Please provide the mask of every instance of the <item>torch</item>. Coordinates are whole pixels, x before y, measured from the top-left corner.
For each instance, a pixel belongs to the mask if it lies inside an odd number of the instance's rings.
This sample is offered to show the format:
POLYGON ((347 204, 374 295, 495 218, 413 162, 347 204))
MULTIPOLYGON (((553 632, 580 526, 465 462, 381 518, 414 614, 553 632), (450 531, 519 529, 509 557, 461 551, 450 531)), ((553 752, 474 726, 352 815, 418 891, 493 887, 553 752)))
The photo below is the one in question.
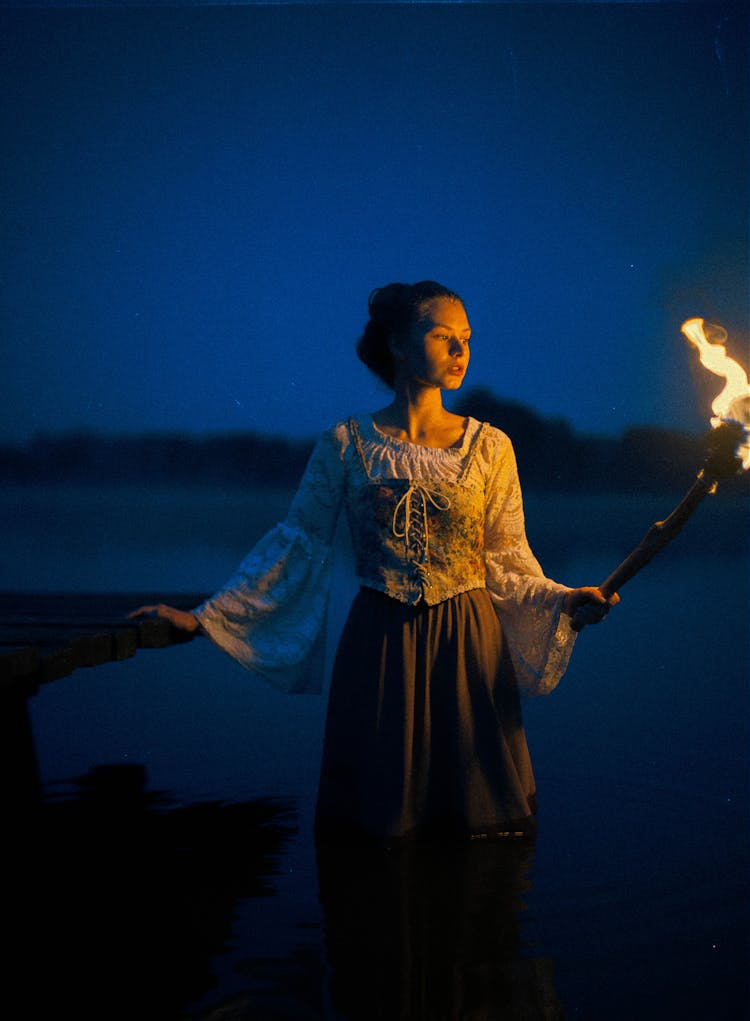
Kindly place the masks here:
MULTIPOLYGON (((719 482, 750 468, 750 386, 746 372, 739 363, 727 355, 724 345, 726 334, 714 332, 715 343, 707 337, 707 324, 699 317, 684 322, 680 330, 698 350, 701 363, 707 370, 725 379, 725 385, 712 404, 711 432, 709 436, 707 456, 692 485, 681 501, 665 519, 654 523, 639 544, 598 588, 608 599, 640 571, 657 553, 672 541, 705 497, 715 492, 719 482)), ((575 630, 581 630, 574 617, 572 625, 575 630)))

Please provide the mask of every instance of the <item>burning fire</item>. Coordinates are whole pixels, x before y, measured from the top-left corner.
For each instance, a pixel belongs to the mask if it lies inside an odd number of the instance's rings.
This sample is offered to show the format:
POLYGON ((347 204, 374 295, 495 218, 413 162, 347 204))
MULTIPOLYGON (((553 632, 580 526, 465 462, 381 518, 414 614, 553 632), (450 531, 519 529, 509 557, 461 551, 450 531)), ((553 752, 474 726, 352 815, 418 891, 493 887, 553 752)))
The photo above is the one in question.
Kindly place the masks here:
POLYGON ((681 331, 698 350, 701 363, 706 369, 725 380, 725 386, 713 401, 711 424, 714 428, 727 420, 739 423, 745 430, 743 443, 738 447, 736 454, 742 460, 744 469, 750 468, 750 385, 746 371, 737 361, 728 356, 725 349, 726 333, 722 328, 710 327, 700 318, 693 318, 682 324, 681 331), (708 328, 716 342, 712 342, 705 334, 708 328))

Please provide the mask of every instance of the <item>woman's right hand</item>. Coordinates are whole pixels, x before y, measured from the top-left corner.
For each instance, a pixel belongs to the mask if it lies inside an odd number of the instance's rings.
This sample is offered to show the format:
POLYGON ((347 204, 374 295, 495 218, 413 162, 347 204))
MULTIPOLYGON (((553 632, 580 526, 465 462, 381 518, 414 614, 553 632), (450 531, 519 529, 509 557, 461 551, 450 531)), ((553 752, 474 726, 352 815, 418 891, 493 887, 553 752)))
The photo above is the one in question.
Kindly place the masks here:
POLYGON ((155 617, 167 620, 179 629, 191 633, 195 632, 200 626, 197 618, 188 611, 184 611, 162 604, 141 606, 127 615, 128 620, 139 617, 155 617))

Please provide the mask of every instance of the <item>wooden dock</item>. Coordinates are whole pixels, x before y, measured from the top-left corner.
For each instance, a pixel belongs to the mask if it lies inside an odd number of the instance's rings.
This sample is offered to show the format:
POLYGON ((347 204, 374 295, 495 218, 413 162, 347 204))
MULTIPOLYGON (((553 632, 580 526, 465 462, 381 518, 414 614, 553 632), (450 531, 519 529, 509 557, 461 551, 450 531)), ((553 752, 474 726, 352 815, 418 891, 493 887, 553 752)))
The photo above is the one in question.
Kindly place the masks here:
POLYGON ((67 676, 77 669, 130 658, 141 648, 160 648, 192 640, 194 636, 178 630, 164 620, 155 618, 128 619, 127 614, 139 606, 161 602, 183 609, 190 609, 206 599, 205 595, 186 594, 32 593, 0 592, 0 694, 10 689, 23 689, 26 695, 33 694, 40 685, 67 676))
POLYGON ((29 593, 0 592, 0 810, 6 817, 24 814, 38 805, 41 793, 28 701, 42 685, 69 675, 78 669, 131 658, 141 648, 161 648, 193 640, 195 636, 179 630, 163 619, 151 618, 128 619, 127 614, 139 606, 162 602, 188 611, 206 599, 205 595, 137 593, 133 594, 29 593))

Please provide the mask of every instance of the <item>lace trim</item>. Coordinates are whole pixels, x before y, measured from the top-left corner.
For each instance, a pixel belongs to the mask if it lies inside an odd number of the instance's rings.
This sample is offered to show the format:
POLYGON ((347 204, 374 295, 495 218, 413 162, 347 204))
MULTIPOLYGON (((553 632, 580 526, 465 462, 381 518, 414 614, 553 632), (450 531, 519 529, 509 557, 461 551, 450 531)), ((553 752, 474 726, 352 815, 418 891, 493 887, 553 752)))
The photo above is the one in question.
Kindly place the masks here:
MULTIPOLYGON (((472 468, 483 442, 491 429, 488 425, 470 417, 460 447, 433 448, 394 438, 380 432, 369 417, 349 418, 346 423, 346 432, 356 450, 363 469, 369 481, 378 481, 383 478, 408 478, 463 482, 472 468)), ((491 459, 498 451, 492 450, 491 459)))

